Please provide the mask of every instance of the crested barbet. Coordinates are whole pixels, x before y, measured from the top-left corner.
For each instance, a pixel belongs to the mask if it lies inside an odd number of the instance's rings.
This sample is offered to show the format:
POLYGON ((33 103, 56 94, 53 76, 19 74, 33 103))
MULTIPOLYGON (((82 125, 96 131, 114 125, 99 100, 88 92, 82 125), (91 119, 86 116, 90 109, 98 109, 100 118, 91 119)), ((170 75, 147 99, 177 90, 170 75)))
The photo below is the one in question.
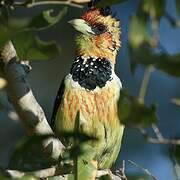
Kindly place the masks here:
POLYGON ((54 124, 56 134, 59 135, 60 139, 67 147, 72 145, 63 135, 67 133, 75 133, 76 119, 78 113, 79 115, 79 132, 88 136, 96 138, 96 140, 87 142, 95 151, 94 159, 97 163, 97 169, 109 169, 114 163, 120 150, 124 127, 121 123, 118 113, 118 101, 120 96, 121 82, 114 71, 117 53, 120 47, 120 29, 119 21, 114 18, 111 13, 99 8, 91 8, 84 13, 80 19, 75 19, 68 22, 78 31, 76 38, 76 56, 72 64, 69 74, 64 79, 61 85, 56 98, 52 117, 52 121, 54 124))

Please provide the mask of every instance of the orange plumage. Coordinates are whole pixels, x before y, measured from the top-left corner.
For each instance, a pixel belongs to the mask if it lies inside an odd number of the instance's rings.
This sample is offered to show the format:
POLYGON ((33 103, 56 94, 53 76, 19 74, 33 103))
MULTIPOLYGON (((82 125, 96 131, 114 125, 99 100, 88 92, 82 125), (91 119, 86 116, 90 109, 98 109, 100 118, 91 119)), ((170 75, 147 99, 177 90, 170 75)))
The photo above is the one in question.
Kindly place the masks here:
POLYGON ((75 131, 75 121, 77 113, 79 112, 79 124, 80 132, 89 136, 95 137, 99 140, 95 142, 93 141, 89 142, 88 144, 93 147, 96 152, 94 158, 98 163, 98 168, 104 169, 111 167, 118 155, 121 143, 124 127, 121 123, 118 114, 118 108, 117 104, 121 87, 121 81, 115 74, 114 69, 117 52, 120 46, 120 33, 119 22, 109 14, 110 15, 105 15, 102 11, 102 9, 93 8, 84 13, 81 19, 77 19, 70 22, 79 33, 76 38, 76 57, 72 65, 70 73, 65 78, 59 91, 55 104, 53 119, 55 122, 56 133, 59 134, 61 139, 66 146, 72 145, 68 141, 63 138, 63 133, 75 131))

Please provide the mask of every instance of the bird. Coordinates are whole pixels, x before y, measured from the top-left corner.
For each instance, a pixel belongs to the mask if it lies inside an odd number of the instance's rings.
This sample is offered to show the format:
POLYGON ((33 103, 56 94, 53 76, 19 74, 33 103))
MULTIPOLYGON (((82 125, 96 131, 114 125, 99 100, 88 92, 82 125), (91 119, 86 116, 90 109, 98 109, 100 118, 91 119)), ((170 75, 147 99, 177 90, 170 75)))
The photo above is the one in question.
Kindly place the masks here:
POLYGON ((75 40, 76 45, 75 50, 75 57, 72 63, 69 73, 64 77, 57 94, 54 105, 51 122, 55 132, 65 146, 68 147, 72 145, 63 135, 68 132, 71 133, 75 132, 76 120, 77 114, 79 114, 79 131, 86 135, 95 137, 98 141, 86 142, 94 149, 95 153, 94 158, 97 163, 97 169, 109 169, 114 165, 120 150, 122 138, 123 136, 124 126, 121 122, 119 113, 118 112, 118 103, 120 96, 120 91, 122 87, 121 81, 115 73, 116 56, 121 46, 120 35, 121 34, 120 27, 120 23, 112 14, 111 9, 92 7, 84 12, 81 18, 70 20, 69 22, 77 32, 75 40))

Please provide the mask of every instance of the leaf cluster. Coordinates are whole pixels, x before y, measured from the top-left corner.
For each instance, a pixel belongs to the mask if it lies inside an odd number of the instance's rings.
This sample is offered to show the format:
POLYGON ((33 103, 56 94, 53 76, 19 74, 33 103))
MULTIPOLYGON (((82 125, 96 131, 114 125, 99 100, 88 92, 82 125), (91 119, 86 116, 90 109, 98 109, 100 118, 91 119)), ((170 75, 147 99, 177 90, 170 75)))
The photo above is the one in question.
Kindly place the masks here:
POLYGON ((140 128, 144 128, 149 126, 157 122, 156 108, 155 105, 148 107, 144 104, 140 103, 137 98, 134 97, 129 95, 126 91, 121 91, 121 93, 120 98, 118 103, 119 113, 119 117, 122 123, 128 126, 133 127, 140 128))
MULTIPOLYGON (((138 64, 142 64, 146 66, 153 65, 158 69, 168 74, 179 77, 179 70, 180 58, 179 60, 180 54, 169 55, 163 46, 159 41, 160 34, 159 33, 159 25, 162 17, 167 18, 171 23, 173 28, 177 28, 172 24, 172 20, 175 23, 176 20, 172 19, 172 17, 167 13, 165 8, 166 6, 166 0, 160 0, 158 1, 154 0, 141 0, 138 7, 137 11, 131 18, 129 26, 129 51, 131 63, 132 72, 134 72, 135 68, 138 64), (159 49, 162 51, 159 53, 154 53, 155 49, 159 49)), ((180 1, 176 0, 177 13, 179 11, 180 1)))
POLYGON ((53 9, 47 10, 45 10, 41 12, 37 15, 31 18, 25 18, 17 19, 10 16, 6 18, 7 12, 0 11, 1 12, 0 17, 0 46, 1 48, 4 44, 6 42, 10 39, 12 40, 16 48, 17 53, 20 60, 26 60, 30 61, 35 60, 46 60, 51 59, 58 55, 59 51, 59 47, 56 42, 53 41, 47 42, 42 41, 38 36, 38 33, 41 31, 51 27, 58 23, 64 16, 67 12, 67 7, 62 8, 64 9, 58 10, 58 14, 54 14, 54 10, 53 9))

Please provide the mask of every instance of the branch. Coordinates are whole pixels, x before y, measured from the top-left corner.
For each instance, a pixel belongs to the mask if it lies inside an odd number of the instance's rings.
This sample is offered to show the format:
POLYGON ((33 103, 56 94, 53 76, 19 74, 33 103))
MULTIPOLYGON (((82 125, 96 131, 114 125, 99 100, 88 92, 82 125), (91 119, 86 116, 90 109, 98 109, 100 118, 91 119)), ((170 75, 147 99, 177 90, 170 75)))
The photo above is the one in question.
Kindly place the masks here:
POLYGON ((147 70, 146 68, 145 71, 144 75, 140 89, 139 96, 138 101, 139 99, 139 103, 144 104, 144 101, 148 86, 151 74, 154 70, 154 68, 151 64, 148 68, 147 66, 147 70))
POLYGON ((83 8, 83 6, 79 4, 87 3, 91 1, 89 0, 67 0, 63 1, 59 0, 45 1, 34 2, 30 0, 26 0, 28 1, 20 2, 14 2, 14 4, 12 5, 19 6, 24 6, 28 8, 31 8, 36 6, 47 5, 65 5, 79 8, 83 8))
MULTIPOLYGON (((31 172, 29 173, 39 178, 46 178, 52 176, 54 176, 56 173, 56 169, 57 171, 56 167, 53 167, 49 168, 41 170, 31 172)), ((9 177, 10 176, 12 178, 20 178, 24 176, 24 174, 25 176, 27 172, 25 172, 17 170, 8 170, 6 171, 9 177)))
POLYGON ((170 139, 164 138, 159 129, 156 125, 153 125, 152 128, 156 136, 156 138, 151 137, 147 132, 145 129, 140 129, 140 131, 145 138, 146 138, 148 142, 155 144, 165 144, 176 145, 180 145, 180 139, 170 139))
POLYGON ((123 180, 128 180, 125 173, 125 160, 123 160, 123 164, 121 169, 120 167, 120 169, 116 171, 116 173, 118 176, 119 177, 123 180))
MULTIPOLYGON (((27 77, 24 69, 22 65, 17 59, 16 51, 11 41, 10 41, 5 44, 5 45, 1 53, 2 59, 4 63, 4 71, 5 77, 8 83, 7 86, 7 91, 8 95, 10 98, 11 102, 19 116, 21 121, 24 125, 27 131, 30 135, 36 134, 38 135, 53 134, 53 132, 49 125, 44 113, 41 107, 36 100, 33 94, 30 86, 27 80, 27 77)), ((64 147, 61 142, 57 138, 51 137, 47 139, 43 142, 43 144, 44 148, 48 154, 50 154, 52 158, 57 159, 59 156, 61 152, 64 147)))
MULTIPOLYGON (((55 176, 59 178, 57 179, 68 179, 68 176, 73 174, 69 174, 62 172, 60 168, 56 166, 53 166, 53 167, 45 169, 29 172, 25 172, 17 170, 6 170, 7 175, 10 176, 10 177, 15 179, 16 178, 21 178, 28 173, 30 173, 30 174, 39 178, 43 178, 43 179, 48 177, 52 177, 55 176)), ((108 175, 110 170, 99 170, 96 177, 97 178, 104 177, 102 176, 108 175)), ((111 179, 118 180, 124 180, 126 179, 122 179, 118 176, 111 174, 109 175, 113 178, 111 179)))
POLYGON ((129 163, 140 169, 154 180, 158 180, 157 179, 154 175, 152 175, 147 168, 146 170, 145 168, 130 160, 128 160, 129 163))

